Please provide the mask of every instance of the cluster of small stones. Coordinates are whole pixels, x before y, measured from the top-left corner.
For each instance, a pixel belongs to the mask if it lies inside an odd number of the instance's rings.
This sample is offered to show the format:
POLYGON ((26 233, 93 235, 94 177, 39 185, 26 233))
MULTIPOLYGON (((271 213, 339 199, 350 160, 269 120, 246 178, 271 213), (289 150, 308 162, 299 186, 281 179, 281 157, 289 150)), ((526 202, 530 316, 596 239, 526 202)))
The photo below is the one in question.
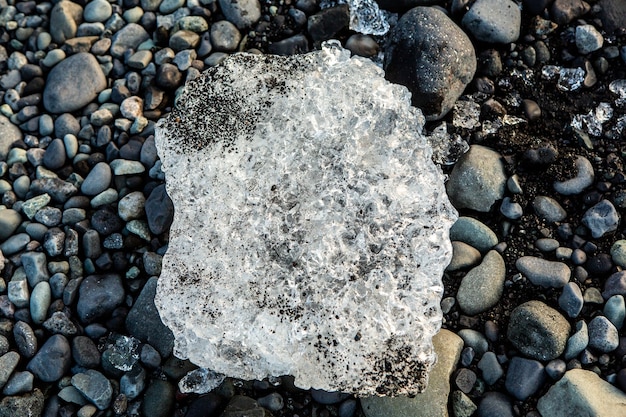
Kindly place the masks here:
POLYGON ((0 218, 0 391, 0 416, 32 415, 225 416, 259 415, 420 416, 566 416, 579 407, 595 415, 624 415, 626 380, 626 339, 623 327, 626 286, 626 237, 620 215, 626 207, 622 124, 626 52, 624 6, 620 0, 553 0, 401 1, 378 0, 381 6, 399 13, 424 3, 441 6, 478 48, 478 70, 468 92, 445 119, 449 127, 475 145, 452 169, 448 192, 463 216, 453 230, 455 255, 446 275, 445 326, 456 333, 445 336, 462 340, 461 349, 441 350, 440 362, 450 368, 430 384, 445 388, 427 399, 381 399, 366 402, 344 394, 297 390, 288 377, 248 382, 227 379, 216 391, 200 396, 179 393, 177 382, 196 367, 171 355, 172 338, 160 321, 152 301, 172 215, 152 135, 155 121, 170 109, 178 87, 233 52, 291 54, 309 51, 327 38, 338 37, 349 51, 365 56, 377 56, 382 40, 348 31, 349 12, 345 4, 320 11, 315 0, 272 1, 238 0, 108 0, 47 2, 0 0, 0 218), (564 102, 587 102, 585 112, 564 115, 532 87, 552 85, 564 102), (509 125, 510 132, 529 130, 534 138, 516 147, 489 141, 491 136, 509 125), (532 127, 546 120, 556 120, 557 138, 543 136, 532 127), (480 192, 463 183, 464 171, 477 176, 480 192))

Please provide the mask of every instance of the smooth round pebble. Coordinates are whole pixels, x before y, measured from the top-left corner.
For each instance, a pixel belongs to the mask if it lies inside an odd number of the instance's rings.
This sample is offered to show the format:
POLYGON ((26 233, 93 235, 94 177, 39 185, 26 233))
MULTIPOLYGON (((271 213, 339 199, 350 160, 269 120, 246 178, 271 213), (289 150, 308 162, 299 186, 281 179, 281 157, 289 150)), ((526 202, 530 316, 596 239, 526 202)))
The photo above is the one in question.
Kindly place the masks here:
POLYGON ((615 326, 604 316, 597 316, 589 322, 588 326, 589 342, 589 346, 594 349, 601 352, 611 352, 617 348, 619 344, 619 335, 615 326))

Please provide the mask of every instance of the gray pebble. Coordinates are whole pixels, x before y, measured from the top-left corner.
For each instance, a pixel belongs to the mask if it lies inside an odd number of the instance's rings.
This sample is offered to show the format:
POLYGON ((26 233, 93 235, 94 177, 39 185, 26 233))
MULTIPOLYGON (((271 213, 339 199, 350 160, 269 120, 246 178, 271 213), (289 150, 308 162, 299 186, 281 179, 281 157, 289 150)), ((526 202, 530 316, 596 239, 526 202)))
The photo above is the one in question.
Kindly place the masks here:
POLYGON ((578 156, 575 162, 575 166, 577 170, 577 174, 576 177, 563 181, 556 181, 553 185, 554 189, 559 193, 565 195, 573 195, 581 193, 586 188, 593 184, 594 178, 594 170, 592 165, 586 157, 578 156))
POLYGON ((111 16, 112 12, 112 8, 110 3, 106 0, 94 0, 86 4, 83 14, 83 18, 84 18, 86 22, 104 22, 111 16))
POLYGON ((112 177, 112 173, 109 165, 104 162, 100 162, 94 166, 81 185, 81 190, 85 195, 94 196, 100 193, 108 188, 111 182, 112 177))
POLYGON ((13 335, 19 352, 23 357, 28 358, 32 358, 37 351, 38 347, 38 342, 34 332, 30 325, 22 321, 18 321, 14 326, 13 331, 13 335))
POLYGON ((462 155, 454 167, 451 173, 446 187, 451 201, 456 208, 467 208, 483 212, 488 212, 496 201, 502 199, 506 185, 507 179, 501 155, 492 149, 479 145, 472 145, 469 151, 462 155))
POLYGON ((477 249, 482 252, 486 252, 498 244, 498 239, 495 233, 488 227, 477 219, 461 216, 458 219, 450 229, 450 239, 453 241, 461 241, 477 249))
POLYGON ((88 324, 110 313, 123 302, 125 294, 123 286, 119 275, 111 274, 106 275, 91 275, 85 278, 80 285, 80 292, 77 307, 77 312, 81 322, 88 324))
POLYGON ((30 300, 30 309, 32 321, 36 324, 42 324, 46 320, 48 309, 51 303, 51 289, 49 283, 46 281, 41 281, 33 289, 30 300))
POLYGON ((156 369, 161 363, 161 356, 157 350, 149 344, 145 342, 141 348, 140 357, 141 363, 150 369, 156 369))
POLYGON ((46 330, 52 334, 59 334, 68 337, 74 336, 78 333, 78 329, 72 321, 65 312, 61 311, 55 311, 45 322, 44 320, 43 326, 46 330))
POLYGON ((586 211, 582 219, 582 223, 590 229, 591 233, 594 238, 599 238, 610 232, 617 230, 620 219, 618 212, 609 200, 603 200, 598 203, 586 211))
POLYGON ((6 256, 10 256, 19 252, 26 248, 26 247, 30 242, 30 236, 25 233, 20 233, 10 237, 4 242, 0 246, 0 251, 6 256))
POLYGON ((55 4, 50 15, 50 33, 55 43, 62 44, 67 40, 75 37, 78 23, 82 20, 83 9, 79 5, 69 1, 62 1, 55 4))
POLYGON ((35 287, 39 282, 48 281, 49 277, 47 266, 47 259, 45 254, 40 252, 27 252, 22 255, 22 263, 28 282, 31 287, 35 287))
POLYGON ((484 353, 488 350, 488 342, 482 333, 472 329, 463 329, 458 332, 458 336, 462 338, 465 346, 472 347, 476 354, 478 358, 482 357, 484 353))
POLYGON ((473 247, 463 242, 457 241, 453 241, 452 244, 453 253, 451 262, 445 270, 449 272, 455 271, 473 266, 480 262, 481 258, 481 255, 479 251, 473 247))
POLYGON ((261 6, 259 0, 219 0, 220 9, 228 21, 234 24, 240 29, 246 28, 251 26, 259 20, 261 16, 261 6))
POLYGON ((549 223, 554 223, 562 221, 567 217, 567 213, 563 208, 557 201, 550 197, 544 196, 537 196, 533 201, 533 207, 537 215, 542 219, 549 223))
POLYGON ((11 280, 7 285, 7 293, 9 301, 16 306, 14 307, 21 308, 29 305, 30 292, 29 294, 28 284, 26 280, 11 280))
POLYGON ((72 356, 78 365, 85 368, 94 368, 99 367, 101 355, 96 345, 89 337, 83 336, 77 336, 72 339, 71 347, 72 345, 72 356))
POLYGON ((130 401, 136 398, 142 393, 145 388, 146 380, 146 372, 141 366, 135 365, 131 370, 123 375, 120 380, 120 390, 130 401))
POLYGON ((5 385, 16 368, 20 359, 20 355, 16 352, 11 351, 0 356, 0 388, 4 387, 5 385))
POLYGON ((626 240, 621 239, 615 242, 612 246, 610 250, 611 257, 613 262, 617 265, 621 266, 622 268, 626 267, 626 240))
POLYGON ((129 175, 140 174, 144 172, 145 168, 142 163, 138 161, 134 161, 123 159, 116 159, 110 162, 110 167, 113 171, 114 175, 118 176, 125 175, 129 175))
POLYGON ((284 408, 284 402, 283 398, 280 394, 275 392, 268 395, 260 398, 257 400, 259 405, 272 411, 278 411, 284 408))
MULTIPOLYGON (((1 393, 8 396, 13 396, 30 392, 33 388, 34 379, 34 375, 26 370, 22 372, 15 372, 9 380, 1 393)), ((0 380, 0 382, 0 388, 2 385, 0 380)), ((0 369, 2 366, 0 363, 0 369)))
MULTIPOLYGON (((14 143, 22 139, 23 135, 19 128, 10 121, 10 119, 0 114, 0 160, 5 161, 8 154, 9 150, 14 143)), ((6 101, 6 94, 5 99, 6 101)))
POLYGON ((524 401, 540 389, 543 385, 545 381, 545 373, 543 364, 538 361, 515 356, 510 361, 506 377, 505 386, 508 392, 519 400, 524 401))
POLYGON ((174 405, 176 389, 170 382, 156 379, 149 386, 144 394, 142 406, 143 415, 157 417, 167 417, 171 415, 171 411, 174 405))
MULTIPOLYGON (((377 42, 371 37, 367 35, 359 34, 355 34, 350 36, 346 42, 345 47, 346 49, 350 50, 353 54, 365 57, 370 57, 374 56, 378 54, 380 48, 377 42)), ((291 10, 297 10, 296 8, 291 10)))
POLYGON ((485 382, 489 385, 493 385, 502 377, 504 373, 500 364, 497 359, 495 353, 491 352, 486 352, 476 366, 482 371, 482 376, 485 382))
POLYGON ((516 348, 527 357, 539 360, 552 360, 561 355, 565 349, 570 330, 570 326, 567 320, 557 311, 540 301, 533 300, 522 304, 512 311, 507 332, 507 337, 516 348))
POLYGON ((461 309, 465 314, 474 315, 485 311, 497 304, 503 294, 506 271, 504 260, 498 252, 491 250, 485 256, 481 264, 472 269, 463 277, 456 296, 457 301, 461 309))
POLYGON ((99 93, 107 87, 106 79, 98 62, 94 56, 89 53, 81 52, 66 58, 54 67, 48 75, 43 94, 44 107, 51 113, 63 113, 75 111, 83 107, 95 99, 99 93))
POLYGON ((570 318, 574 318, 578 316, 578 315, 582 309, 584 302, 583 295, 578 285, 573 282, 569 282, 563 287, 563 291, 561 295, 558 300, 560 308, 565 311, 570 318))
POLYGON ((601 352, 611 352, 617 348, 619 344, 619 335, 615 326, 604 316, 597 316, 588 324, 589 346, 601 352))
POLYGON ((59 227, 55 227, 48 230, 44 236, 43 247, 48 256, 53 257, 62 256, 65 242, 65 233, 59 227))
POLYGON ((558 380, 565 374, 567 367, 566 362, 560 359, 556 359, 551 361, 546 365, 545 370, 546 374, 553 380, 558 380))
POLYGON ((16 211, 11 209, 0 210, 0 240, 4 240, 11 236, 16 229, 18 228, 22 221, 20 214, 16 211))
POLYGON ((160 5, 159 7, 159 11, 164 14, 169 14, 174 12, 185 4, 185 0, 163 0, 160 5))
POLYGON ((619 331, 622 328, 626 314, 626 307, 623 295, 614 295, 608 299, 603 310, 604 314, 619 331))
POLYGON ((194 48, 199 44, 200 40, 200 36, 193 32, 185 30, 180 30, 170 37, 169 42, 169 47, 176 51, 180 51, 194 48))
POLYGON ((487 392, 483 397, 478 408, 478 417, 513 417, 513 406, 509 397, 503 393, 499 392, 487 392))
POLYGON ((108 408, 111 402, 113 394, 113 389, 108 379, 101 373, 93 369, 89 369, 83 373, 79 373, 74 375, 71 380, 72 385, 86 398, 100 410, 104 410, 108 408))
POLYGON ((498 0, 478 0, 472 5, 470 9, 463 18, 462 23, 465 28, 481 41, 491 43, 501 43, 505 44, 515 42, 518 38, 520 34, 521 20, 521 13, 519 7, 513 2, 509 0, 502 1, 498 0))
POLYGON ((48 227, 52 227, 56 226, 60 224, 62 219, 62 213, 60 209, 53 207, 44 207, 35 214, 34 219, 38 222, 48 227))
POLYGON ((236 26, 225 20, 213 23, 211 27, 211 43, 215 51, 231 52, 236 50, 241 40, 241 35, 236 26))
POLYGON ((515 202, 509 197, 505 197, 502 202, 500 207, 500 211, 503 215, 509 219, 515 220, 521 218, 523 214, 523 210, 520 204, 515 202))
POLYGON ((593 287, 588 287, 585 291, 583 296, 585 303, 596 304, 601 304, 604 302, 603 295, 597 288, 593 287))
POLYGON ((601 48, 603 44, 604 40, 602 35, 594 26, 589 24, 576 26, 575 37, 576 46, 580 54, 585 55, 595 51, 601 48))
POLYGON ((110 49, 111 55, 116 58, 122 58, 125 52, 130 49, 136 50, 139 45, 150 38, 150 36, 143 27, 135 23, 128 23, 112 37, 112 41, 110 49))
POLYGON ((548 238, 540 238, 535 241, 535 247, 541 251, 544 252, 550 252, 555 250, 559 247, 559 243, 556 239, 548 238))
POLYGON ((529 256, 522 256, 516 262, 516 268, 530 280, 535 285, 550 288, 561 288, 566 285, 570 278, 571 272, 567 265, 561 262, 550 261, 540 258, 529 256))

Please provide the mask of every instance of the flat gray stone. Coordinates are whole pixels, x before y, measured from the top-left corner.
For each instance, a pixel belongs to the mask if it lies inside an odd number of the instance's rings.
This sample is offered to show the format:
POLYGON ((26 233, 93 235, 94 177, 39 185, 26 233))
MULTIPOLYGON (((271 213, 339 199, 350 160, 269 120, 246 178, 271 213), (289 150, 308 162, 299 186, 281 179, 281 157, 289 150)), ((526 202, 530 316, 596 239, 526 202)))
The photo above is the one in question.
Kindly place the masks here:
POLYGON ((452 259, 445 271, 451 272, 470 267, 475 265, 481 261, 481 253, 475 248, 466 243, 458 241, 453 241, 452 244, 453 254, 452 259))
POLYGON ((125 52, 129 49, 136 50, 139 45, 150 38, 150 36, 143 27, 135 23, 129 23, 117 32, 112 38, 110 50, 111 55, 117 58, 122 58, 125 52))
POLYGON ((456 208, 467 208, 482 212, 488 212, 496 201, 502 199, 505 190, 507 178, 501 155, 497 152, 481 145, 472 145, 469 151, 462 156, 455 165, 450 175, 447 185, 447 191, 451 201, 456 208))
POLYGON ((605 353, 614 351, 619 346, 619 334, 617 329, 605 316, 597 316, 588 323, 589 346, 597 351, 605 353))
POLYGON ((447 416, 447 406, 450 389, 450 377, 456 368, 463 346, 462 339, 450 331, 443 329, 433 337, 433 344, 438 356, 438 361, 429 375, 429 384, 425 391, 412 398, 404 397, 369 397, 361 398, 361 406, 366 417, 422 417, 447 416))
POLYGON ((540 218, 551 224, 552 223, 563 221, 567 217, 567 213, 563 207, 554 199, 550 197, 546 196, 538 196, 534 199, 532 204, 535 212, 540 218))
POLYGON ((567 284, 571 276, 571 272, 568 266, 561 262, 549 261, 541 258, 530 256, 523 256, 518 259, 515 264, 516 268, 534 284, 547 288, 561 288, 567 284))
POLYGON ((64 59, 51 70, 48 76, 43 95, 44 108, 52 113, 63 113, 75 111, 95 100, 98 94, 107 87, 107 81, 97 60, 91 53, 81 52, 64 59))
POLYGON ((58 44, 63 44, 68 39, 75 38, 78 26, 82 21, 83 10, 81 6, 71 1, 66 1, 64 0, 57 3, 52 9, 50 16, 50 33, 54 42, 58 44))
POLYGON ((89 369, 83 373, 79 373, 74 375, 71 380, 72 385, 79 391, 92 403, 100 410, 104 410, 110 406, 113 394, 113 390, 110 382, 103 374, 95 370, 89 369))
POLYGON ((591 233, 594 238, 600 238, 606 234, 617 230, 620 219, 618 212, 610 201, 605 199, 588 209, 583 216, 582 223, 590 229, 591 233))
POLYGON ((502 43, 504 44, 514 42, 519 38, 521 23, 521 12, 517 4, 509 0, 477 0, 465 15, 462 20, 462 25, 480 41, 491 43, 502 43))
POLYGON ((16 352, 12 351, 0 356, 0 388, 1 390, 8 381, 14 370, 15 370, 20 359, 20 355, 16 352))
POLYGON ((459 287, 456 298, 462 311, 466 314, 473 315, 486 311, 498 303, 503 292, 506 270, 505 264, 503 258, 497 251, 491 250, 486 255, 480 265, 470 270, 463 278, 459 287))
POLYGON ((534 300, 525 303, 517 307, 512 311, 507 332, 508 339, 521 353, 530 358, 543 361, 555 359, 562 354, 565 349, 570 330, 570 326, 567 320, 556 310, 539 301, 534 300))
POLYGON ((88 196, 94 196, 104 191, 109 187, 112 177, 111 167, 106 162, 98 162, 91 170, 81 185, 81 191, 88 196))
POLYGON ((246 28, 251 26, 259 20, 261 16, 261 6, 259 0, 219 0, 220 9, 228 21, 234 24, 240 29, 246 28))
POLYGON ((28 364, 26 368, 43 382, 53 382, 58 380, 69 371, 71 363, 71 352, 69 343, 65 337, 57 334, 50 337, 28 364))
POLYGON ((22 134, 19 128, 11 122, 8 118, 3 115, 0 115, 0 161, 6 161, 6 158, 11 147, 14 143, 22 139, 22 134))
POLYGON ((481 252, 486 252, 498 244, 498 239, 496 235, 488 226, 476 219, 469 217, 459 217, 449 231, 451 241, 458 241, 463 242, 475 248, 481 252))
POLYGON ((580 369, 573 369, 566 372, 562 379, 552 386, 546 394, 539 399, 537 407, 542 416, 559 417, 588 416, 601 417, 611 417, 626 415, 626 393, 600 378, 595 372, 580 369))

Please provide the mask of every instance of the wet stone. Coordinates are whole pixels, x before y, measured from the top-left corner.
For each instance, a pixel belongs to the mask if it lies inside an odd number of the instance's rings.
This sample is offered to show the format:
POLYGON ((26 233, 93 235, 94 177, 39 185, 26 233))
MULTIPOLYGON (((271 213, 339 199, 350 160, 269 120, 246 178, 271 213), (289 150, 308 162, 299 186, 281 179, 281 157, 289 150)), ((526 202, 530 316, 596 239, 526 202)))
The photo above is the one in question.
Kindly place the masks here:
POLYGON ((486 352, 482 357, 477 366, 482 372, 482 376, 484 380, 488 385, 492 385, 500 379, 504 374, 501 366, 497 359, 495 353, 491 352, 486 352))
POLYGON ((110 404, 112 399, 113 391, 111 384, 107 378, 98 371, 90 369, 83 373, 79 373, 74 375, 71 380, 72 385, 77 389, 91 402, 100 410, 105 410, 110 404))
POLYGON ((71 353, 69 344, 66 338, 61 335, 53 335, 44 344, 27 366, 27 370, 31 371, 38 379, 44 382, 54 382, 61 378, 69 369, 71 361, 71 353))
POLYGON ((611 352, 617 348, 619 343, 619 336, 616 328, 605 316, 597 316, 589 322, 588 326, 589 342, 589 346, 601 352, 611 352))
POLYGON ((79 317, 82 322, 88 324, 111 313, 117 307, 122 303, 125 294, 120 277, 114 274, 107 275, 92 275, 85 278, 80 285, 80 290, 77 311, 79 317))
POLYGON ((568 317, 573 318, 577 317, 582 309, 584 302, 583 295, 580 288, 575 282, 570 282, 566 284, 561 295, 558 300, 560 308, 567 313, 568 317))
POLYGON ((539 390, 543 385, 546 379, 543 364, 539 361, 522 358, 517 356, 512 358, 508 368, 505 384, 506 390, 519 400, 525 400, 539 390))
MULTIPOLYGON (((26 370, 22 372, 17 372, 13 374, 5 386, 2 392, 5 395, 9 396, 13 396, 23 394, 32 391, 33 387, 34 379, 34 375, 26 370)), ((0 364, 0 370, 2 367, 0 364)))

